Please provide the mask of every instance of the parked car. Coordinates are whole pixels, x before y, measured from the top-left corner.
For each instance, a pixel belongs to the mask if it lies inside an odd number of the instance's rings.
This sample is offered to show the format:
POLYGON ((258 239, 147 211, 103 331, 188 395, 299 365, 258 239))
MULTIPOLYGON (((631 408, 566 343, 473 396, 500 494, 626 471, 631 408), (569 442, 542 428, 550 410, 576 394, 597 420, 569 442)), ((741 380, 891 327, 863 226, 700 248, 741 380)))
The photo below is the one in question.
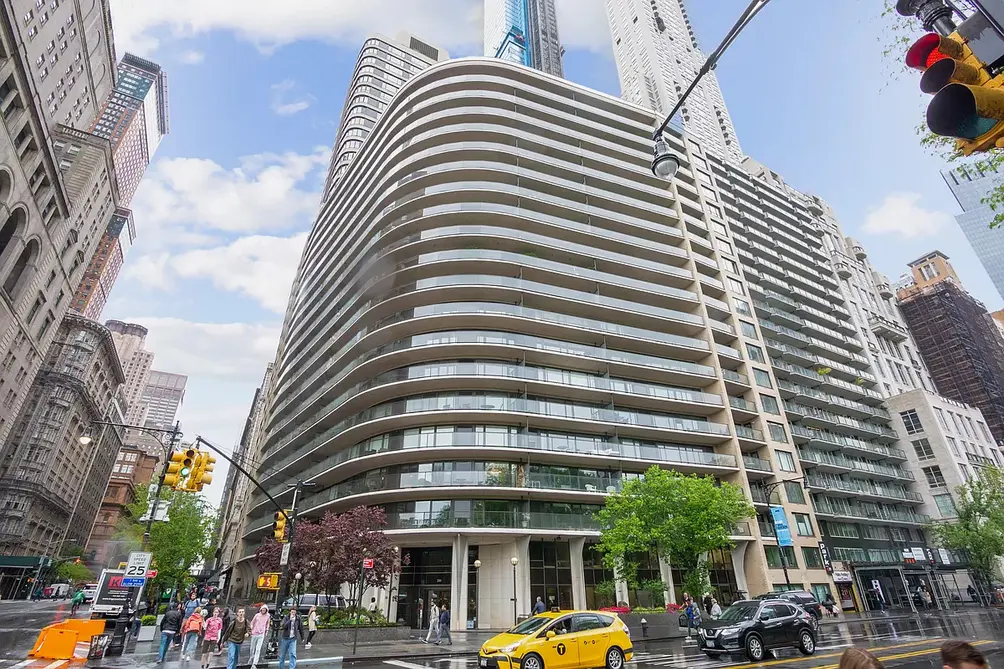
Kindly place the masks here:
POLYGON ((704 619, 698 629, 698 646, 709 658, 724 655, 745 655, 750 662, 761 662, 769 650, 782 647, 797 647, 803 655, 811 655, 815 652, 817 621, 808 611, 790 602, 779 599, 757 599, 737 602, 728 607, 718 619, 704 619))
POLYGON ((98 587, 98 583, 89 583, 84 585, 83 589, 84 599, 85 603, 89 603, 93 601, 97 593, 98 587))
POLYGON ((556 611, 552 610, 531 617, 519 623, 508 631, 493 637, 484 643, 479 652, 478 669, 509 669, 516 666, 522 669, 543 669, 547 667, 567 669, 625 669, 625 663, 633 659, 633 646, 627 625, 614 613, 590 611, 556 611))
POLYGON ((308 613, 311 606, 317 606, 319 612, 329 609, 347 609, 347 603, 344 597, 340 595, 328 595, 327 594, 306 594, 300 595, 297 607, 299 613, 305 615, 308 613))
POLYGON ((817 621, 822 619, 822 614, 821 606, 813 594, 807 591, 801 590, 794 590, 790 591, 766 593, 753 598, 758 600, 769 599, 780 599, 794 603, 798 605, 813 615, 817 621))

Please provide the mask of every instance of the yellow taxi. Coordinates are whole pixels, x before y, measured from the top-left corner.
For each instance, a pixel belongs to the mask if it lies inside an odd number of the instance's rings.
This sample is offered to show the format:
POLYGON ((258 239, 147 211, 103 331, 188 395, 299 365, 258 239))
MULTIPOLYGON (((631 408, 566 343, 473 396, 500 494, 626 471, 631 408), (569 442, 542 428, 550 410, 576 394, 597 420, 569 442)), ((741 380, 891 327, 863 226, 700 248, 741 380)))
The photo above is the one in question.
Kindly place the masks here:
POLYGON ((624 669, 625 662, 632 659, 633 649, 628 627, 615 613, 594 611, 561 611, 553 609, 526 619, 511 629, 488 640, 479 651, 479 669, 619 669, 624 669))

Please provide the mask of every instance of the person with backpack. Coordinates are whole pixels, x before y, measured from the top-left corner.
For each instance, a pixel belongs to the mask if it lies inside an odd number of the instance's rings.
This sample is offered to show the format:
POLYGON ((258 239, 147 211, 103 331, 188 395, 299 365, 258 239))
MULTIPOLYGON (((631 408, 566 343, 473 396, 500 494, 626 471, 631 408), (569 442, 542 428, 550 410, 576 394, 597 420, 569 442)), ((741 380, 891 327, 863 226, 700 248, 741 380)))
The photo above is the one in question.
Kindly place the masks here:
POLYGON ((227 645, 228 656, 227 669, 237 669, 238 665, 241 646, 244 641, 250 636, 251 630, 250 623, 245 618, 245 611, 243 607, 236 608, 236 617, 227 626, 222 638, 223 642, 227 645))
POLYGON ((181 630, 182 620, 182 613, 178 609, 177 604, 172 603, 164 617, 161 621, 160 628, 161 636, 157 663, 162 663, 169 647, 171 643, 181 630))
POLYGON ((439 627, 437 635, 436 645, 440 645, 444 636, 451 646, 452 644, 452 639, 450 633, 450 615, 448 606, 445 602, 441 608, 439 620, 439 627))
POLYGON ((183 630, 184 636, 184 640, 181 651, 182 656, 182 660, 187 661, 191 660, 191 653, 197 652, 200 637, 204 631, 205 621, 203 617, 201 607, 196 607, 184 623, 183 630))

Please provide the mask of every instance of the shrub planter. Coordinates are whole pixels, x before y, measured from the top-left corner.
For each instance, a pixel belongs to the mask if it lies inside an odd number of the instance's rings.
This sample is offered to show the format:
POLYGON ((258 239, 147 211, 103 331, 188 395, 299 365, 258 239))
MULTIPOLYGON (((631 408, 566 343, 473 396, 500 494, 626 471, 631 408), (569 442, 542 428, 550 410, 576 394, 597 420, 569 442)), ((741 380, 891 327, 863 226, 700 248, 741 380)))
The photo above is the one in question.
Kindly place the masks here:
POLYGON ((634 642, 647 639, 662 639, 687 637, 686 627, 680 628, 680 613, 631 613, 629 614, 620 614, 620 618, 627 624, 631 632, 631 637, 634 642), (641 619, 646 620, 647 636, 643 636, 641 619))
POLYGON ((154 625, 149 625, 147 626, 141 626, 138 637, 137 636, 137 641, 151 641, 155 638, 158 627, 154 625))
MULTIPOLYGON (((367 626, 363 625, 358 627, 358 639, 359 643, 406 640, 410 638, 415 631, 406 626, 367 626)), ((321 643, 352 643, 355 632, 354 626, 333 628, 319 628, 314 640, 321 643)))

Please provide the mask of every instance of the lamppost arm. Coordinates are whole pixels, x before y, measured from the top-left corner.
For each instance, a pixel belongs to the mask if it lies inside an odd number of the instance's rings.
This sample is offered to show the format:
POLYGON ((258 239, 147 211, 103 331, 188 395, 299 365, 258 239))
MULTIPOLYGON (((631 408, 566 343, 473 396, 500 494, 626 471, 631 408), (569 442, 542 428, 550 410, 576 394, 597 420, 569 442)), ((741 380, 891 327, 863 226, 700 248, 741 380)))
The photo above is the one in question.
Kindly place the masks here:
POLYGON ((291 519, 285 510, 257 480, 231 457, 226 453, 200 436, 195 437, 196 444, 202 444, 214 452, 222 457, 253 483, 267 498, 286 519, 288 523, 291 519))

